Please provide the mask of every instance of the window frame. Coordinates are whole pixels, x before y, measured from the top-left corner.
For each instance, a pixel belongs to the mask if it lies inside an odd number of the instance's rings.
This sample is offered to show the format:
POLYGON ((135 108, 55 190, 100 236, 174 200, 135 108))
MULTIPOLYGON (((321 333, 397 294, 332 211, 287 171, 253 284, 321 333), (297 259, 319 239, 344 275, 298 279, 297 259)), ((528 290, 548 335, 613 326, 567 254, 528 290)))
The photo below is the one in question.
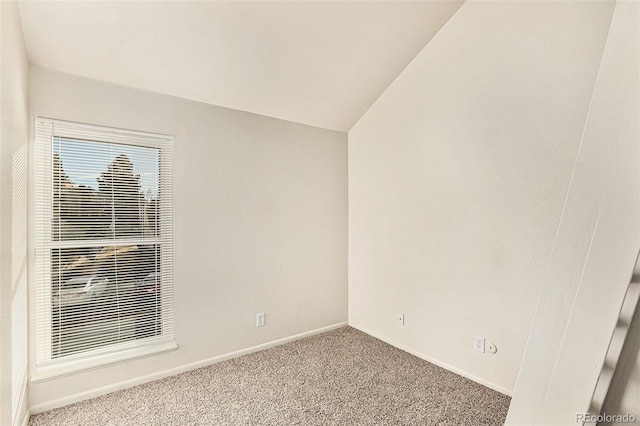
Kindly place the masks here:
POLYGON ((35 322, 35 373, 31 381, 37 382, 84 370, 178 349, 173 334, 173 141, 173 136, 108 127, 39 117, 35 117, 35 228, 35 322), (52 319, 51 252, 56 249, 107 246, 125 246, 134 245, 158 245, 161 255, 161 307, 162 332, 159 336, 135 339, 83 351, 75 354, 52 357, 52 319), (160 221, 157 235, 126 238, 63 240, 54 241, 53 234, 54 140, 64 138, 153 148, 158 150, 158 184, 160 221))

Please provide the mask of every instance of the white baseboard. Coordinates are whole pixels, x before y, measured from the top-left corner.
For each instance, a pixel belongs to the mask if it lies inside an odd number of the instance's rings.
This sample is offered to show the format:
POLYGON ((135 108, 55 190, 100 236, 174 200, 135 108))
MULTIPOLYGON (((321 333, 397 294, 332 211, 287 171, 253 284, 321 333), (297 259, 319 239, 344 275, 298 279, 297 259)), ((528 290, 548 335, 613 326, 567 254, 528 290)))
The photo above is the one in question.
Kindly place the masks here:
POLYGON ((478 383, 489 388, 508 396, 513 396, 513 391, 481 378, 462 370, 441 361, 425 355, 407 346, 398 343, 392 340, 374 333, 359 325, 351 323, 348 325, 367 334, 406 352, 433 364, 478 383))
POLYGON ((176 367, 133 379, 120 382, 50 401, 30 407, 30 413, 34 414, 61 407, 137 385, 167 377, 210 365, 223 361, 260 351, 294 341, 329 331, 346 326, 347 322, 345 321, 276 340, 236 351, 176 367))

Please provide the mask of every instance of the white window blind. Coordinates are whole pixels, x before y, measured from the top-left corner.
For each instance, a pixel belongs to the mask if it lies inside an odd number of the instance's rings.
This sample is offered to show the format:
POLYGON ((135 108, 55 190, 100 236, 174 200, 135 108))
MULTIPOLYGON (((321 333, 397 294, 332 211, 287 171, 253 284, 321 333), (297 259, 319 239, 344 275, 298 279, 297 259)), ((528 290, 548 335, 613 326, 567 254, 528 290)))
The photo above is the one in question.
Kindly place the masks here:
POLYGON ((36 367, 39 372, 48 371, 55 376, 70 366, 92 365, 91 359, 106 362, 122 359, 122 353, 136 356, 152 348, 174 347, 172 317, 172 137, 47 119, 36 118, 35 227, 36 249, 35 289, 36 309, 36 367))

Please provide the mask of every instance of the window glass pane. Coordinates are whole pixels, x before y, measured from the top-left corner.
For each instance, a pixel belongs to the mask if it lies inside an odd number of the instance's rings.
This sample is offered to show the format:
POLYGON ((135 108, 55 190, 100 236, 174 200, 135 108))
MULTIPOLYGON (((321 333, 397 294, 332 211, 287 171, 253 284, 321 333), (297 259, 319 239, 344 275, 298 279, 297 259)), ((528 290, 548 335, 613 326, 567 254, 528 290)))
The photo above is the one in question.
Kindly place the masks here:
POLYGON ((156 237, 158 233, 158 187, 159 174, 158 170, 159 152, 157 148, 72 139, 54 138, 53 145, 53 204, 52 233, 53 241, 70 240, 84 240, 112 238, 156 237))
POLYGON ((51 249, 52 341, 52 358, 58 357, 132 340, 162 335, 160 244, 73 248, 51 249))

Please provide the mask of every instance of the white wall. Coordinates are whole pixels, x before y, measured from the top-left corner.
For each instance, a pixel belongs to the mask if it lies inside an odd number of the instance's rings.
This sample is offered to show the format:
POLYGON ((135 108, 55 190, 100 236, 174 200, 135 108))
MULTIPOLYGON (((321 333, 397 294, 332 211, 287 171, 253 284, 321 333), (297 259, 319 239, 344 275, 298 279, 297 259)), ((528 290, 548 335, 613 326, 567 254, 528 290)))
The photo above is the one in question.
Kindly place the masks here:
POLYGON ((1 94, 0 131, 0 425, 20 424, 26 420, 28 405, 26 397, 27 375, 27 296, 26 292, 27 280, 27 211, 27 142, 28 138, 27 101, 27 89, 29 68, 25 48, 21 23, 17 2, 0 2, 0 35, 1 45, 0 90, 1 94))
POLYGON ((203 364, 212 358, 295 335, 342 323, 347 320, 347 145, 346 134, 74 77, 32 67, 30 77, 30 118, 38 116, 174 135, 174 328, 179 347, 177 351, 32 384, 30 388, 30 404, 37 411, 159 375, 203 364), (255 328, 256 312, 267 312, 267 326, 255 328))
POLYGON ((616 5, 589 110, 570 186, 544 284, 519 374, 507 421, 511 425, 550 425, 580 423, 575 414, 588 412, 596 386, 618 318, 640 248, 640 95, 640 2, 620 1, 616 5))
MULTIPOLYGON (((640 302, 636 306, 623 348, 621 352, 603 409, 603 413, 616 414, 631 414, 640 420, 640 302)), ((628 75, 628 80, 619 82, 630 95, 632 100, 635 95, 636 107, 640 96, 638 75, 640 40, 640 3, 625 1, 617 4, 623 4, 626 9, 620 9, 620 18, 625 20, 619 26, 632 32, 618 36, 624 40, 635 40, 635 43, 619 43, 612 47, 626 59, 634 58, 636 70, 628 75), (635 83, 635 92, 631 89, 635 83)), ((640 264, 636 264, 636 273, 632 284, 636 295, 640 284, 640 264)), ((629 128, 635 128, 637 133, 640 127, 637 110, 635 114, 628 114, 629 119, 636 121, 629 128)), ((639 143, 636 136, 635 142, 635 172, 638 173, 639 143)), ((630 193, 638 196, 638 179, 628 182, 635 186, 635 191, 630 193)), ((616 74, 613 78, 620 78, 616 74)), ((636 221, 639 220, 636 212, 636 221)))
POLYGON ((614 6, 613 2, 472 2, 466 2, 349 133, 349 323, 354 326, 505 393, 512 392, 557 229, 614 6), (494 356, 473 351, 473 335, 483 336, 499 348, 494 356), (405 313, 405 327, 395 324, 398 311, 405 313))

